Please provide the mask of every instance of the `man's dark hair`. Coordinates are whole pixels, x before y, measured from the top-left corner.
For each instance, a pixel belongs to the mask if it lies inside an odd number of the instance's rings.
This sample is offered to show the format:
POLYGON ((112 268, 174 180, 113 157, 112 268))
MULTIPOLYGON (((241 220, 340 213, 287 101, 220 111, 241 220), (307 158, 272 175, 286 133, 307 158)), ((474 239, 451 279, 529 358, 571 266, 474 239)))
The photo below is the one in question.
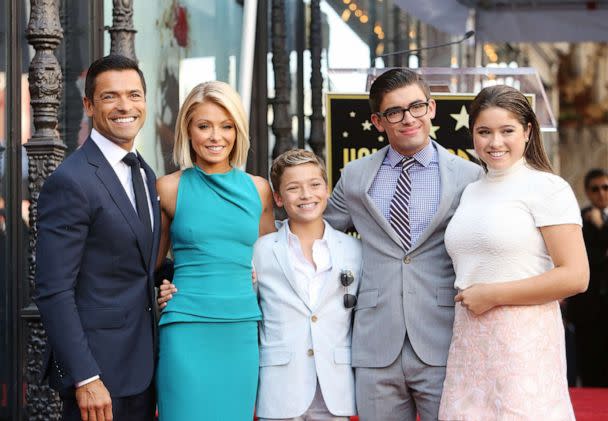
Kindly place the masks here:
POLYGON ((588 189, 592 180, 596 178, 603 177, 607 177, 608 179, 608 172, 603 169, 596 168, 589 170, 586 174, 584 178, 584 186, 586 190, 588 189))
POLYGON ((116 54, 111 54, 94 61, 90 66, 87 72, 85 84, 85 96, 92 101, 95 89, 95 84, 97 76, 102 73, 108 71, 114 71, 135 70, 138 74, 140 78, 145 95, 146 91, 146 85, 144 76, 136 61, 124 56, 116 54))
POLYGON ((403 87, 415 84, 419 86, 423 92, 427 100, 431 97, 430 92, 430 88, 420 75, 409 69, 403 68, 395 68, 387 71, 380 75, 372 84, 370 88, 369 99, 370 108, 372 113, 380 112, 380 105, 385 95, 390 92, 403 87))

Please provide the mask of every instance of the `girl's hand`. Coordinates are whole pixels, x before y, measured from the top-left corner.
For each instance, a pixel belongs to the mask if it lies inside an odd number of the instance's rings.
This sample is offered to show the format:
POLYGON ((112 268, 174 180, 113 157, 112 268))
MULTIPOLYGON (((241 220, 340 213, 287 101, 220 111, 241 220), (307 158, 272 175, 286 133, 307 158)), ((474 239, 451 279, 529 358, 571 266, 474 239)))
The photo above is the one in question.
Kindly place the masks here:
POLYGON ((173 294, 177 292, 177 287, 169 281, 165 279, 160 286, 158 295, 157 300, 160 310, 164 309, 167 305, 168 301, 173 298, 173 294))
POLYGON ((455 302, 461 302, 462 305, 477 316, 483 314, 497 305, 495 292, 492 284, 476 284, 459 292, 454 298, 455 302))

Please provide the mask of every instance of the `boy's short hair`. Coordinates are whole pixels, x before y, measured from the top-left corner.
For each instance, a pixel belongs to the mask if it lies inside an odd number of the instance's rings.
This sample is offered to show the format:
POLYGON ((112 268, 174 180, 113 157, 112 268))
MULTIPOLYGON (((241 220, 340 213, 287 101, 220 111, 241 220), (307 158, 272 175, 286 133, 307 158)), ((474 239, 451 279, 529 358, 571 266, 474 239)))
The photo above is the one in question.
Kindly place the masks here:
POLYGON ((431 98, 431 94, 429 86, 419 74, 407 68, 394 68, 383 73, 373 82, 370 88, 369 99, 370 108, 372 113, 376 113, 380 111, 380 106, 385 95, 390 92, 403 87, 413 85, 417 85, 423 92, 427 100, 431 98))
POLYGON ((324 162, 320 157, 316 156, 313 152, 302 149, 292 149, 281 154, 273 161, 270 172, 271 183, 274 191, 278 193, 282 176, 286 168, 306 164, 314 164, 320 169, 323 180, 327 183, 328 181, 324 162))

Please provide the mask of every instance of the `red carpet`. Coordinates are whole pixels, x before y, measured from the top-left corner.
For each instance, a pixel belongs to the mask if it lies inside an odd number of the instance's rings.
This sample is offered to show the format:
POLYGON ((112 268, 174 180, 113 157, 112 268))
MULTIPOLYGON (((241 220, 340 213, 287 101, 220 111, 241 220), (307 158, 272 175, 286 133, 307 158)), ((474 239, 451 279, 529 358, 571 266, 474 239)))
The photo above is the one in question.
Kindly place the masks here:
MULTIPOLYGON (((608 388, 570 388, 570 394, 577 421, 604 421, 608 420, 608 388)), ((352 417, 351 421, 359 421, 357 417, 352 417)))
MULTIPOLYGON (((604 421, 608 420, 608 388, 570 388, 570 395, 577 421, 604 421)), ((352 417, 351 421, 358 421, 358 417, 352 417)))
POLYGON ((608 420, 608 388, 570 388, 570 394, 577 420, 578 421, 593 421, 608 420))

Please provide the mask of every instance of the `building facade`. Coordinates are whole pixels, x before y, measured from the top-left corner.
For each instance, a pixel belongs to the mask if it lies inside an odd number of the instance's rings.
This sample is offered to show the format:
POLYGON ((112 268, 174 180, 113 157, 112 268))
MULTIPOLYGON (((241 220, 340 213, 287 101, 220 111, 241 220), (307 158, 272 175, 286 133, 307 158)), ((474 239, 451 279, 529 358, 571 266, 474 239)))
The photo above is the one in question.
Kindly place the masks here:
MULTIPOLYGON (((364 69, 372 67, 469 67, 499 60, 490 53, 506 56, 522 53, 502 46, 485 50, 468 42, 442 48, 419 51, 420 47, 452 42, 453 38, 422 23, 397 6, 392 0, 0 0, 0 420, 60 420, 60 403, 55 393, 40 379, 45 342, 44 332, 32 299, 36 236, 36 201, 43 182, 62 160, 86 140, 91 127, 81 105, 88 63, 112 51, 137 58, 146 77, 148 117, 135 145, 159 175, 176 170, 171 158, 175 120, 182 99, 195 84, 216 78, 232 85, 248 98, 252 146, 247 166, 248 171, 266 177, 271 157, 294 146, 307 147, 324 156, 325 132, 323 93, 335 89, 331 74, 335 69, 364 69)), ((354 82, 346 88, 354 92, 364 92, 365 84, 354 82)))
MULTIPOLYGON (((170 159, 175 121, 180 101, 195 84, 212 79, 222 80, 242 89, 242 74, 250 74, 249 88, 252 147, 247 167, 250 172, 266 176, 270 157, 294 146, 309 147, 322 156, 324 147, 323 91, 330 88, 327 76, 328 69, 336 67, 364 68, 376 65, 421 65, 422 54, 378 58, 386 52, 419 47, 424 27, 395 6, 393 0, 257 0, 159 0, 151 2, 128 0, 0 0, 0 420, 59 420, 61 405, 56 394, 41 379, 45 341, 44 330, 31 297, 34 287, 36 231, 36 201, 43 182, 62 160, 84 142, 91 128, 81 106, 88 63, 110 52, 136 57, 147 79, 148 118, 136 142, 138 149, 160 175, 177 169, 170 159)), ((362 91, 364 86, 353 86, 353 91, 362 91)))

